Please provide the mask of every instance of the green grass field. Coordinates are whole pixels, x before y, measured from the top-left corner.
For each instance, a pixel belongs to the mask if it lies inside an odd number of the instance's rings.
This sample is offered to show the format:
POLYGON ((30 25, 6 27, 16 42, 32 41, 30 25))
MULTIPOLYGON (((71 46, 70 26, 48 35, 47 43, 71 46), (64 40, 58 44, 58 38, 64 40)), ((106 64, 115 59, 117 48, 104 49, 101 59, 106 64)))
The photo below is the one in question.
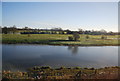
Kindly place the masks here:
POLYGON ((86 39, 86 35, 80 35, 80 39, 77 41, 70 41, 68 40, 68 36, 72 36, 73 35, 69 35, 65 34, 67 35, 63 34, 65 35, 59 34, 30 34, 30 36, 27 35, 29 34, 20 35, 22 34, 3 34, 2 37, 2 43, 9 44, 40 44, 55 45, 74 45, 89 46, 98 46, 96 45, 101 46, 108 46, 106 45, 110 46, 109 45, 113 46, 111 45, 115 46, 120 45, 120 43, 119 43, 117 38, 119 38, 119 36, 117 35, 106 35, 107 37, 107 39, 101 39, 101 36, 103 35, 89 35, 89 39, 86 39))

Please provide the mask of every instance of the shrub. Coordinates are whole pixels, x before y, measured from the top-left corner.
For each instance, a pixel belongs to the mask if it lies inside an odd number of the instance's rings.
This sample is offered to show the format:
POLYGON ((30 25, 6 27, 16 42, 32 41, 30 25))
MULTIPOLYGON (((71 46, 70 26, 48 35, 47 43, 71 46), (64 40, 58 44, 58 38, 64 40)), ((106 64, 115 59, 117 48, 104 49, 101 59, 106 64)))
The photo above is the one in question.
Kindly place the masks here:
POLYGON ((87 34, 86 39, 89 39, 89 36, 87 34))
POLYGON ((73 69, 80 69, 80 67, 76 67, 73 69))
POLYGON ((95 68, 88 68, 91 70, 95 70, 95 68))
POLYGON ((42 66, 41 69, 51 69, 51 67, 49 66, 42 66))
POLYGON ((71 41, 74 39, 72 38, 74 37, 70 36, 67 38, 71 41))
POLYGON ((28 38, 29 37, 32 35, 28 34, 28 38))
POLYGON ((63 66, 61 67, 59 68, 61 69, 65 69, 65 67, 63 66))
POLYGON ((107 39, 107 37, 102 35, 101 38, 102 39, 107 39))

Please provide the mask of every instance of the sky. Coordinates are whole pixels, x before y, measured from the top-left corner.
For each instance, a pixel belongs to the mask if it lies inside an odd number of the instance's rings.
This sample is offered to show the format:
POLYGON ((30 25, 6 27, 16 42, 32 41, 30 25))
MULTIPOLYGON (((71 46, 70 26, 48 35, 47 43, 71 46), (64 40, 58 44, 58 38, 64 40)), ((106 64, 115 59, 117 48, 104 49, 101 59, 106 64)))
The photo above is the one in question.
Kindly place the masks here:
POLYGON ((118 3, 116 2, 3 2, 2 5, 2 25, 5 26, 11 26, 15 25, 22 28, 26 26, 33 28, 40 28, 47 29, 51 28, 60 27, 63 29, 77 30, 80 28, 86 30, 99 30, 104 29, 108 31, 118 31, 118 3))
POLYGON ((0 26, 2 26, 2 3, 0 1, 0 26))
POLYGON ((1 0, 4 2, 119 2, 119 0, 1 0))

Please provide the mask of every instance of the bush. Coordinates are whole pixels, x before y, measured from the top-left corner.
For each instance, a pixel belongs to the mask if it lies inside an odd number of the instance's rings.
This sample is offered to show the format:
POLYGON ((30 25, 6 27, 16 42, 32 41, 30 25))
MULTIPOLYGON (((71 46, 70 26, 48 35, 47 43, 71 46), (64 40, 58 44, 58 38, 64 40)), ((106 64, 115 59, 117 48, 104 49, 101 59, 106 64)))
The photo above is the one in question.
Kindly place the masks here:
POLYGON ((84 69, 88 69, 86 66, 84 69))
POLYGON ((95 68, 89 68, 89 70, 95 70, 95 68))
POLYGON ((89 36, 87 34, 86 39, 89 39, 89 36))
POLYGON ((80 69, 80 67, 76 67, 73 69, 80 69))
POLYGON ((42 66, 41 69, 51 69, 51 67, 49 66, 42 66))
POLYGON ((71 41, 74 39, 72 38, 74 37, 70 36, 67 38, 71 41))
POLYGON ((28 38, 29 37, 32 35, 28 34, 28 38))
POLYGON ((107 39, 107 37, 102 35, 101 38, 102 39, 107 39))
POLYGON ((59 68, 61 69, 65 69, 65 67, 63 66, 61 67, 59 68))

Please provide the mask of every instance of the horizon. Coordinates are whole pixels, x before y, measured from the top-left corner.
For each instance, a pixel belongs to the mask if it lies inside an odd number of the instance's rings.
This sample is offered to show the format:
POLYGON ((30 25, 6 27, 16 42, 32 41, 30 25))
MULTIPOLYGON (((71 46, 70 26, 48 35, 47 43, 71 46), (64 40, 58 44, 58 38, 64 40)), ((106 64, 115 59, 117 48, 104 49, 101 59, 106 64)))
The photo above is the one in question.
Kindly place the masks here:
POLYGON ((48 29, 53 28, 57 28, 59 27, 65 30, 68 29, 72 30, 73 31, 77 31, 79 28, 85 30, 99 30, 103 29, 107 31, 107 32, 109 31, 118 32, 118 3, 116 2, 2 2, 2 15, 3 13, 2 19, 3 21, 2 26, 11 26, 15 25, 19 28, 25 27, 26 26, 31 28, 48 29))
MULTIPOLYGON (((77 30, 64 29, 60 27, 47 28, 47 29, 40 28, 36 28, 28 27, 28 29, 37 30, 49 30, 58 28, 59 29, 65 30, 76 31, 80 31, 78 30, 80 29, 77 30)), ((103 29, 97 30, 92 29, 90 30, 85 29, 81 29, 80 30, 85 31, 99 31, 97 32, 102 31, 110 32, 119 33, 119 31, 107 31, 103 29)), ((11 27, 9 26, 0 27, 2 28, 6 27, 9 28, 14 27, 18 29, 23 29, 27 26, 23 27, 18 27, 14 25, 12 26, 11 27)))

